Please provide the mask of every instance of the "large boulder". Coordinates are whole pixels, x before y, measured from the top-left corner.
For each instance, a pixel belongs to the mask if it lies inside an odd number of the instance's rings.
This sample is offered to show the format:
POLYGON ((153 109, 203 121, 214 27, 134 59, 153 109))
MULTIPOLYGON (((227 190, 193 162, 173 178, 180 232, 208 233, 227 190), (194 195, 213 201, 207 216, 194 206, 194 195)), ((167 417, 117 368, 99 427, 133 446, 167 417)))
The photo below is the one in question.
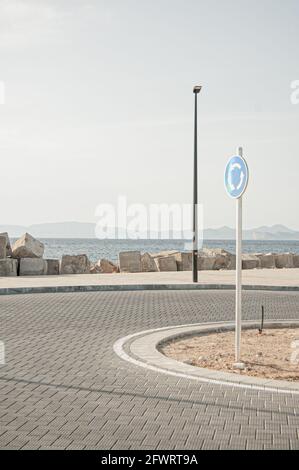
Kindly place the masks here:
POLYGON ((100 259, 94 266, 94 272, 97 273, 108 273, 108 274, 112 273, 116 273, 119 271, 118 266, 109 260, 105 259, 100 259))
POLYGON ((231 253, 230 253, 228 265, 227 269, 231 270, 235 270, 236 268, 236 255, 231 253))
POLYGON ((166 256, 156 257, 155 260, 156 266, 157 264, 158 271, 166 272, 169 271, 177 271, 177 263, 175 255, 170 255, 172 256, 166 256))
POLYGON ((86 254, 82 254, 80 255, 63 255, 61 260, 60 263, 60 268, 59 270, 60 274, 86 274, 90 273, 90 262, 86 254))
POLYGON ((37 240, 29 234, 25 233, 22 237, 15 242, 12 249, 12 256, 15 258, 42 258, 44 251, 44 244, 37 240))
POLYGON ((134 273, 141 272, 141 255, 140 251, 127 251, 125 252, 120 252, 119 255, 119 264, 120 272, 134 273))
POLYGON ((7 232, 2 232, 4 233, 0 233, 0 237, 3 237, 3 235, 6 239, 6 255, 7 257, 11 257, 12 256, 12 252, 9 236, 7 232))
POLYGON ((276 254, 275 259, 275 263, 277 268, 292 268, 294 267, 293 260, 293 254, 291 253, 279 253, 281 254, 276 254))
POLYGON ((21 258, 19 261, 19 275, 22 276, 34 276, 43 275, 47 274, 47 261, 41 258, 21 258))
POLYGON ((5 259, 6 257, 6 244, 7 246, 6 237, 4 236, 0 236, 0 259, 5 259))
POLYGON ((141 257, 141 268, 142 272, 154 272, 158 271, 157 265, 156 265, 154 257, 150 254, 146 252, 147 253, 142 254, 141 257))
POLYGON ((49 275, 59 275, 59 263, 60 265, 59 259, 48 259, 46 260, 47 264, 47 270, 46 274, 49 275))
POLYGON ((157 253, 153 253, 152 256, 155 262, 158 271, 177 271, 178 268, 177 263, 177 258, 180 254, 180 252, 176 250, 165 250, 157 253))
POLYGON ((180 271, 191 271, 192 269, 192 253, 188 252, 180 252, 182 253, 175 254, 175 256, 177 264, 177 270, 180 271))
POLYGON ((257 256, 249 254, 242 254, 242 269, 246 270, 247 269, 255 269, 260 267, 260 260, 257 256))
POLYGON ((0 277, 5 276, 17 276, 18 272, 18 261, 17 259, 7 258, 5 259, 0 259, 0 277))
POLYGON ((91 262, 90 265, 90 274, 97 274, 101 273, 100 267, 97 263, 91 262))
POLYGON ((215 265, 216 260, 216 256, 215 255, 211 255, 205 254, 200 252, 199 254, 198 252, 198 258, 197 262, 198 266, 198 270, 213 270, 215 265))
POLYGON ((219 248, 203 248, 202 253, 207 256, 216 258, 213 267, 214 270, 227 269, 235 269, 236 256, 231 253, 223 249, 219 248))
POLYGON ((275 255, 272 253, 268 253, 264 254, 262 253, 258 253, 254 255, 259 258, 260 262, 260 266, 261 268, 272 269, 276 267, 275 262, 275 255))
POLYGON ((294 254, 293 257, 293 264, 294 268, 299 268, 299 254, 294 254))

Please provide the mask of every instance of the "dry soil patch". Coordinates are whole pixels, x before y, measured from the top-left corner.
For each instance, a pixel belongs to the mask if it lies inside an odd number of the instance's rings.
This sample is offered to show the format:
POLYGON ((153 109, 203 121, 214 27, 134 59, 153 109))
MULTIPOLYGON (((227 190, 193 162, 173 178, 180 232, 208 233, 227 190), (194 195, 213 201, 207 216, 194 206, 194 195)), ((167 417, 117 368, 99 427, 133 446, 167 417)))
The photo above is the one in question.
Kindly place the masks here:
POLYGON ((232 372, 240 374, 264 378, 294 381, 299 381, 299 328, 274 328, 272 329, 265 329, 262 334, 259 334, 257 329, 248 329, 242 331, 242 360, 245 364, 245 369, 241 371, 233 369, 234 357, 234 331, 228 331, 216 333, 203 334, 191 336, 171 340, 161 345, 160 350, 164 355, 181 362, 196 366, 222 371, 232 372))

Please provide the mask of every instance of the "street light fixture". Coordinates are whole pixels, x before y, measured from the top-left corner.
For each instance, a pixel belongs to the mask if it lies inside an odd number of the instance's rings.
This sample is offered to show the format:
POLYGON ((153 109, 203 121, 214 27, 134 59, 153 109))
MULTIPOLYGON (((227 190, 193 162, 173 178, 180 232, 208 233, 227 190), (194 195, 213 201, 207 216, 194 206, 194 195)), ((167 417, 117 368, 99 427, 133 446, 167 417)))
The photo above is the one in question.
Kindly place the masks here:
POLYGON ((198 282, 198 230, 197 209, 198 199, 197 176, 197 95, 201 92, 202 86, 198 85, 193 87, 193 91, 195 99, 194 118, 194 161, 193 184, 193 237, 192 264, 193 278, 193 282, 198 282))

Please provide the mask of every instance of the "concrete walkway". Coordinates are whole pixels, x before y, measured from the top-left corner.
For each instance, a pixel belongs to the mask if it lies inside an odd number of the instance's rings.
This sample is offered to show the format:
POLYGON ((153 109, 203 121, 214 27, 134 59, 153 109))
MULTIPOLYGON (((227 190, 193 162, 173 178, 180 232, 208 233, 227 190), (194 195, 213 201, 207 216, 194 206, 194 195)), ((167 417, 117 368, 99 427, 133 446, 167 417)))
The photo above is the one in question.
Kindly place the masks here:
MULTIPOLYGON (((0 277, 0 294, 34 292, 43 292, 87 290, 127 290, 142 290, 159 288, 177 289, 182 288, 186 289, 191 288, 213 287, 217 288, 234 286, 235 278, 235 271, 227 270, 221 271, 199 271, 199 285, 192 284, 192 276, 191 272, 174 272, 103 274, 71 275, 23 277, 0 277)), ((291 289, 294 290, 299 289, 299 269, 296 268, 292 269, 256 269, 243 271, 243 285, 251 287, 267 287, 291 289)))

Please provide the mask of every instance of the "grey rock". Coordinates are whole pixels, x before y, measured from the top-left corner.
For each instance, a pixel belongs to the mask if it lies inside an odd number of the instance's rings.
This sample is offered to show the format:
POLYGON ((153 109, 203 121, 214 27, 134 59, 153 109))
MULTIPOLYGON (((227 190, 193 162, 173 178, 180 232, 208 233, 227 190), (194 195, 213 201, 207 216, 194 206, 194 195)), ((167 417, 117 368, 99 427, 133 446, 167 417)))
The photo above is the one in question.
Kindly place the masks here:
POLYGON ((12 252, 9 236, 7 232, 2 232, 1 234, 0 232, 0 237, 4 236, 6 239, 6 255, 7 257, 11 257, 12 256, 12 252))
POLYGON ((171 255, 173 256, 168 256, 156 257, 155 260, 158 270, 158 271, 165 272, 173 271, 177 271, 177 264, 175 255, 171 255))
POLYGON ((208 360, 206 356, 199 356, 197 359, 198 362, 206 362, 208 360))
POLYGON ((25 233, 22 237, 15 242, 12 249, 12 256, 15 258, 42 258, 44 251, 44 245, 29 234, 25 233))
POLYGON ((294 268, 299 268, 299 254, 294 254, 293 257, 293 264, 294 268))
POLYGON ((235 255, 234 255, 227 251, 223 249, 217 248, 210 249, 205 247, 202 251, 203 255, 205 255, 209 257, 214 257, 215 261, 213 267, 214 270, 227 269, 235 269, 235 255))
POLYGON ((142 254, 141 257, 141 268, 142 272, 154 272, 158 271, 157 265, 156 265, 154 257, 150 254, 146 252, 147 253, 142 254))
POLYGON ((213 270, 215 265, 216 260, 216 256, 214 255, 210 255, 199 253, 198 258, 198 270, 213 270))
POLYGON ((97 274, 101 273, 100 266, 96 263, 92 263, 91 261, 90 266, 90 274, 97 274))
POLYGON ((242 257, 242 269, 255 269, 260 267, 260 260, 257 256, 249 254, 243 254, 242 257))
POLYGON ((6 238, 5 236, 0 236, 0 259, 5 259, 6 257, 6 247, 7 243, 6 238))
POLYGON ((175 255, 175 256, 177 264, 177 270, 180 271, 191 271, 192 269, 192 253, 188 252, 182 252, 175 255))
POLYGON ((46 260, 47 264, 47 270, 46 274, 49 275, 59 275, 59 265, 60 263, 58 259, 48 259, 46 260))
POLYGON ((128 251, 126 252, 120 252, 119 255, 119 264, 120 272, 134 273, 141 272, 141 255, 140 251, 128 251))
POLYGON ((236 255, 230 253, 230 258, 229 256, 230 260, 228 266, 227 270, 228 269, 231 270, 235 270, 236 268, 236 255))
POLYGON ((282 253, 280 254, 276 254, 275 257, 275 263, 277 268, 292 268, 294 267, 293 260, 293 254, 291 253, 282 253))
POLYGON ((5 259, 0 259, 0 277, 5 276, 17 276, 18 266, 18 261, 17 259, 7 258, 5 259))
POLYGON ((96 264, 96 265, 95 269, 98 270, 99 273, 116 273, 119 271, 118 266, 109 260, 105 259, 100 259, 96 264))
POLYGON ((269 253, 263 254, 264 253, 259 253, 254 255, 259 258, 260 262, 260 267, 263 268, 272 269, 276 267, 275 262, 275 256, 273 253, 269 253))
POLYGON ((22 276, 34 276, 43 275, 47 274, 47 261, 41 258, 21 258, 19 261, 19 275, 22 276))
POLYGON ((63 255, 61 260, 60 263, 60 268, 59 270, 60 274, 86 274, 90 273, 90 262, 86 254, 82 254, 80 255, 63 255))

